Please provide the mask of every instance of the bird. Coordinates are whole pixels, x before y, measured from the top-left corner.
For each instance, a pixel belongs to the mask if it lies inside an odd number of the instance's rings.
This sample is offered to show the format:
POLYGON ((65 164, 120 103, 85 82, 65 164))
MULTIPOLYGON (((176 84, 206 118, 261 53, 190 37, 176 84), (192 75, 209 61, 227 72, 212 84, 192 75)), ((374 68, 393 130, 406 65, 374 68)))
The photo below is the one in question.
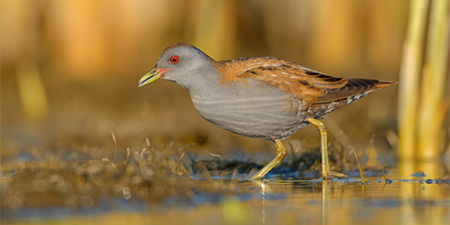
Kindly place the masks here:
POLYGON ((173 82, 187 89, 196 110, 205 120, 226 130, 236 134, 248 137, 265 139, 275 143, 277 148, 277 155, 250 179, 255 180, 261 180, 265 175, 282 161, 286 155, 286 150, 281 141, 297 131, 311 124, 315 126, 319 131, 321 143, 321 159, 322 163, 321 174, 323 179, 346 176, 330 170, 328 156, 326 127, 320 120, 322 116, 357 100, 378 89, 396 84, 397 82, 360 78, 338 78, 302 66, 290 61, 273 57, 259 57, 239 58, 230 60, 216 61, 198 48, 186 43, 176 43, 165 48, 160 55, 155 66, 139 80, 138 86, 142 87, 160 78, 173 82))

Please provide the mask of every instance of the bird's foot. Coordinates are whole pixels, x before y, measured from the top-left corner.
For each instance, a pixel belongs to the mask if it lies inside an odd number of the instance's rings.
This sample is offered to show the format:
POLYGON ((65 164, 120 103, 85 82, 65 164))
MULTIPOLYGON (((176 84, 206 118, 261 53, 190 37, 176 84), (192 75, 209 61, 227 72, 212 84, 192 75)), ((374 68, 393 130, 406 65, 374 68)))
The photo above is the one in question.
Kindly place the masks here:
POLYGON ((348 178, 348 176, 344 174, 338 172, 332 171, 331 170, 329 174, 331 174, 326 178, 324 179, 337 178, 348 178))

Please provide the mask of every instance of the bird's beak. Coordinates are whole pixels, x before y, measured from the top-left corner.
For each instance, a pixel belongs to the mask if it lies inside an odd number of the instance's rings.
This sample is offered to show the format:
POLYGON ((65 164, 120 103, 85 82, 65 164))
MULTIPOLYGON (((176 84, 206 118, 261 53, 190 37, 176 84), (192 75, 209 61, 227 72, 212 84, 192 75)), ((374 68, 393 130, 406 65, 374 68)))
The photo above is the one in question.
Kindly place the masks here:
POLYGON ((154 81, 162 77, 163 73, 167 72, 169 70, 167 69, 157 69, 156 66, 153 68, 140 79, 139 83, 139 87, 141 87, 154 81))

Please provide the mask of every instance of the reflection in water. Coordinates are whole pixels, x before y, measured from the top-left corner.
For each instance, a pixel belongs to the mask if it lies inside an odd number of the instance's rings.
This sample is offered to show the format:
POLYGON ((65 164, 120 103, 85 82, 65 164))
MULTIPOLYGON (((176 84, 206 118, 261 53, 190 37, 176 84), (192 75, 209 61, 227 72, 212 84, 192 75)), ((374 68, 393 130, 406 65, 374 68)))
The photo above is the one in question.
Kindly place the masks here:
POLYGON ((256 181, 258 182, 260 187, 261 187, 262 203, 262 222, 265 223, 265 217, 266 215, 265 210, 266 204, 266 200, 265 196, 267 191, 267 185, 264 185, 266 184, 260 181, 256 181))
POLYGON ((328 210, 328 199, 329 191, 331 186, 329 182, 331 181, 323 181, 322 184, 322 224, 327 224, 328 210))
MULTIPOLYGON (((440 224, 442 218, 446 213, 440 216, 436 215, 433 205, 442 200, 447 201, 447 208, 448 204, 449 196, 443 196, 436 193, 445 190, 444 193, 449 191, 448 187, 443 189, 437 189, 434 185, 426 184, 425 180, 437 178, 442 175, 444 169, 442 164, 432 161, 400 161, 398 164, 398 172, 400 177, 410 177, 414 175, 414 180, 406 181, 408 185, 402 185, 403 188, 398 190, 401 201, 401 206, 399 210, 401 221, 407 224, 417 224, 416 220, 418 216, 412 216, 418 211, 422 212, 422 216, 427 217, 427 224, 440 224)), ((447 213, 447 223, 450 219, 450 217, 447 213)))
MULTIPOLYGON (((93 219, 100 224, 140 224, 144 223, 163 224, 334 224, 449 224, 450 195, 448 182, 437 183, 436 181, 420 183, 418 177, 404 176, 409 179, 399 179, 392 171, 388 177, 394 181, 386 184, 383 179, 369 179, 367 184, 362 185, 360 180, 342 181, 328 181, 320 182, 292 180, 265 180, 256 182, 223 180, 219 181, 221 191, 209 194, 205 191, 196 191, 189 201, 182 204, 178 201, 160 204, 137 203, 133 200, 133 196, 105 214, 104 208, 91 207, 88 211, 77 210, 68 215, 66 220, 76 223, 82 223, 93 219), (141 210, 129 210, 138 208, 132 204, 141 204, 146 206, 141 210), (104 213, 95 213, 96 209, 104 213)), ((20 224, 29 224, 16 218, 25 218, 30 220, 29 215, 41 215, 39 219, 44 222, 48 219, 44 215, 51 216, 50 209, 23 209, 16 210, 8 210, 2 209, 2 221, 9 219, 20 224)), ((59 218, 64 218, 64 215, 55 215, 59 218)))
POLYGON ((260 187, 259 207, 253 204, 242 203, 255 213, 260 215, 258 221, 268 224, 349 224, 361 223, 368 224, 448 224, 450 220, 448 215, 450 193, 448 183, 424 182, 420 183, 418 178, 412 179, 396 179, 391 172, 392 183, 385 183, 383 179, 370 179, 366 185, 359 182, 351 183, 328 181, 315 183, 311 182, 300 181, 252 182, 260 187), (319 192, 314 190, 321 188, 319 192))

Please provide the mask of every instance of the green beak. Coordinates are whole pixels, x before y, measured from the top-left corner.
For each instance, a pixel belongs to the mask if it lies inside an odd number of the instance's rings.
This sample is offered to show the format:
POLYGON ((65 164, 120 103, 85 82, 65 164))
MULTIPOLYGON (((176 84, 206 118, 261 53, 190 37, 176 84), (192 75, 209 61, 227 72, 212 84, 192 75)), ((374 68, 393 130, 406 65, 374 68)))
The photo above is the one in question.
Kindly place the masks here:
POLYGON ((162 77, 163 73, 167 72, 169 70, 167 69, 157 69, 156 66, 153 68, 140 79, 139 83, 139 87, 141 87, 154 81, 162 77))

